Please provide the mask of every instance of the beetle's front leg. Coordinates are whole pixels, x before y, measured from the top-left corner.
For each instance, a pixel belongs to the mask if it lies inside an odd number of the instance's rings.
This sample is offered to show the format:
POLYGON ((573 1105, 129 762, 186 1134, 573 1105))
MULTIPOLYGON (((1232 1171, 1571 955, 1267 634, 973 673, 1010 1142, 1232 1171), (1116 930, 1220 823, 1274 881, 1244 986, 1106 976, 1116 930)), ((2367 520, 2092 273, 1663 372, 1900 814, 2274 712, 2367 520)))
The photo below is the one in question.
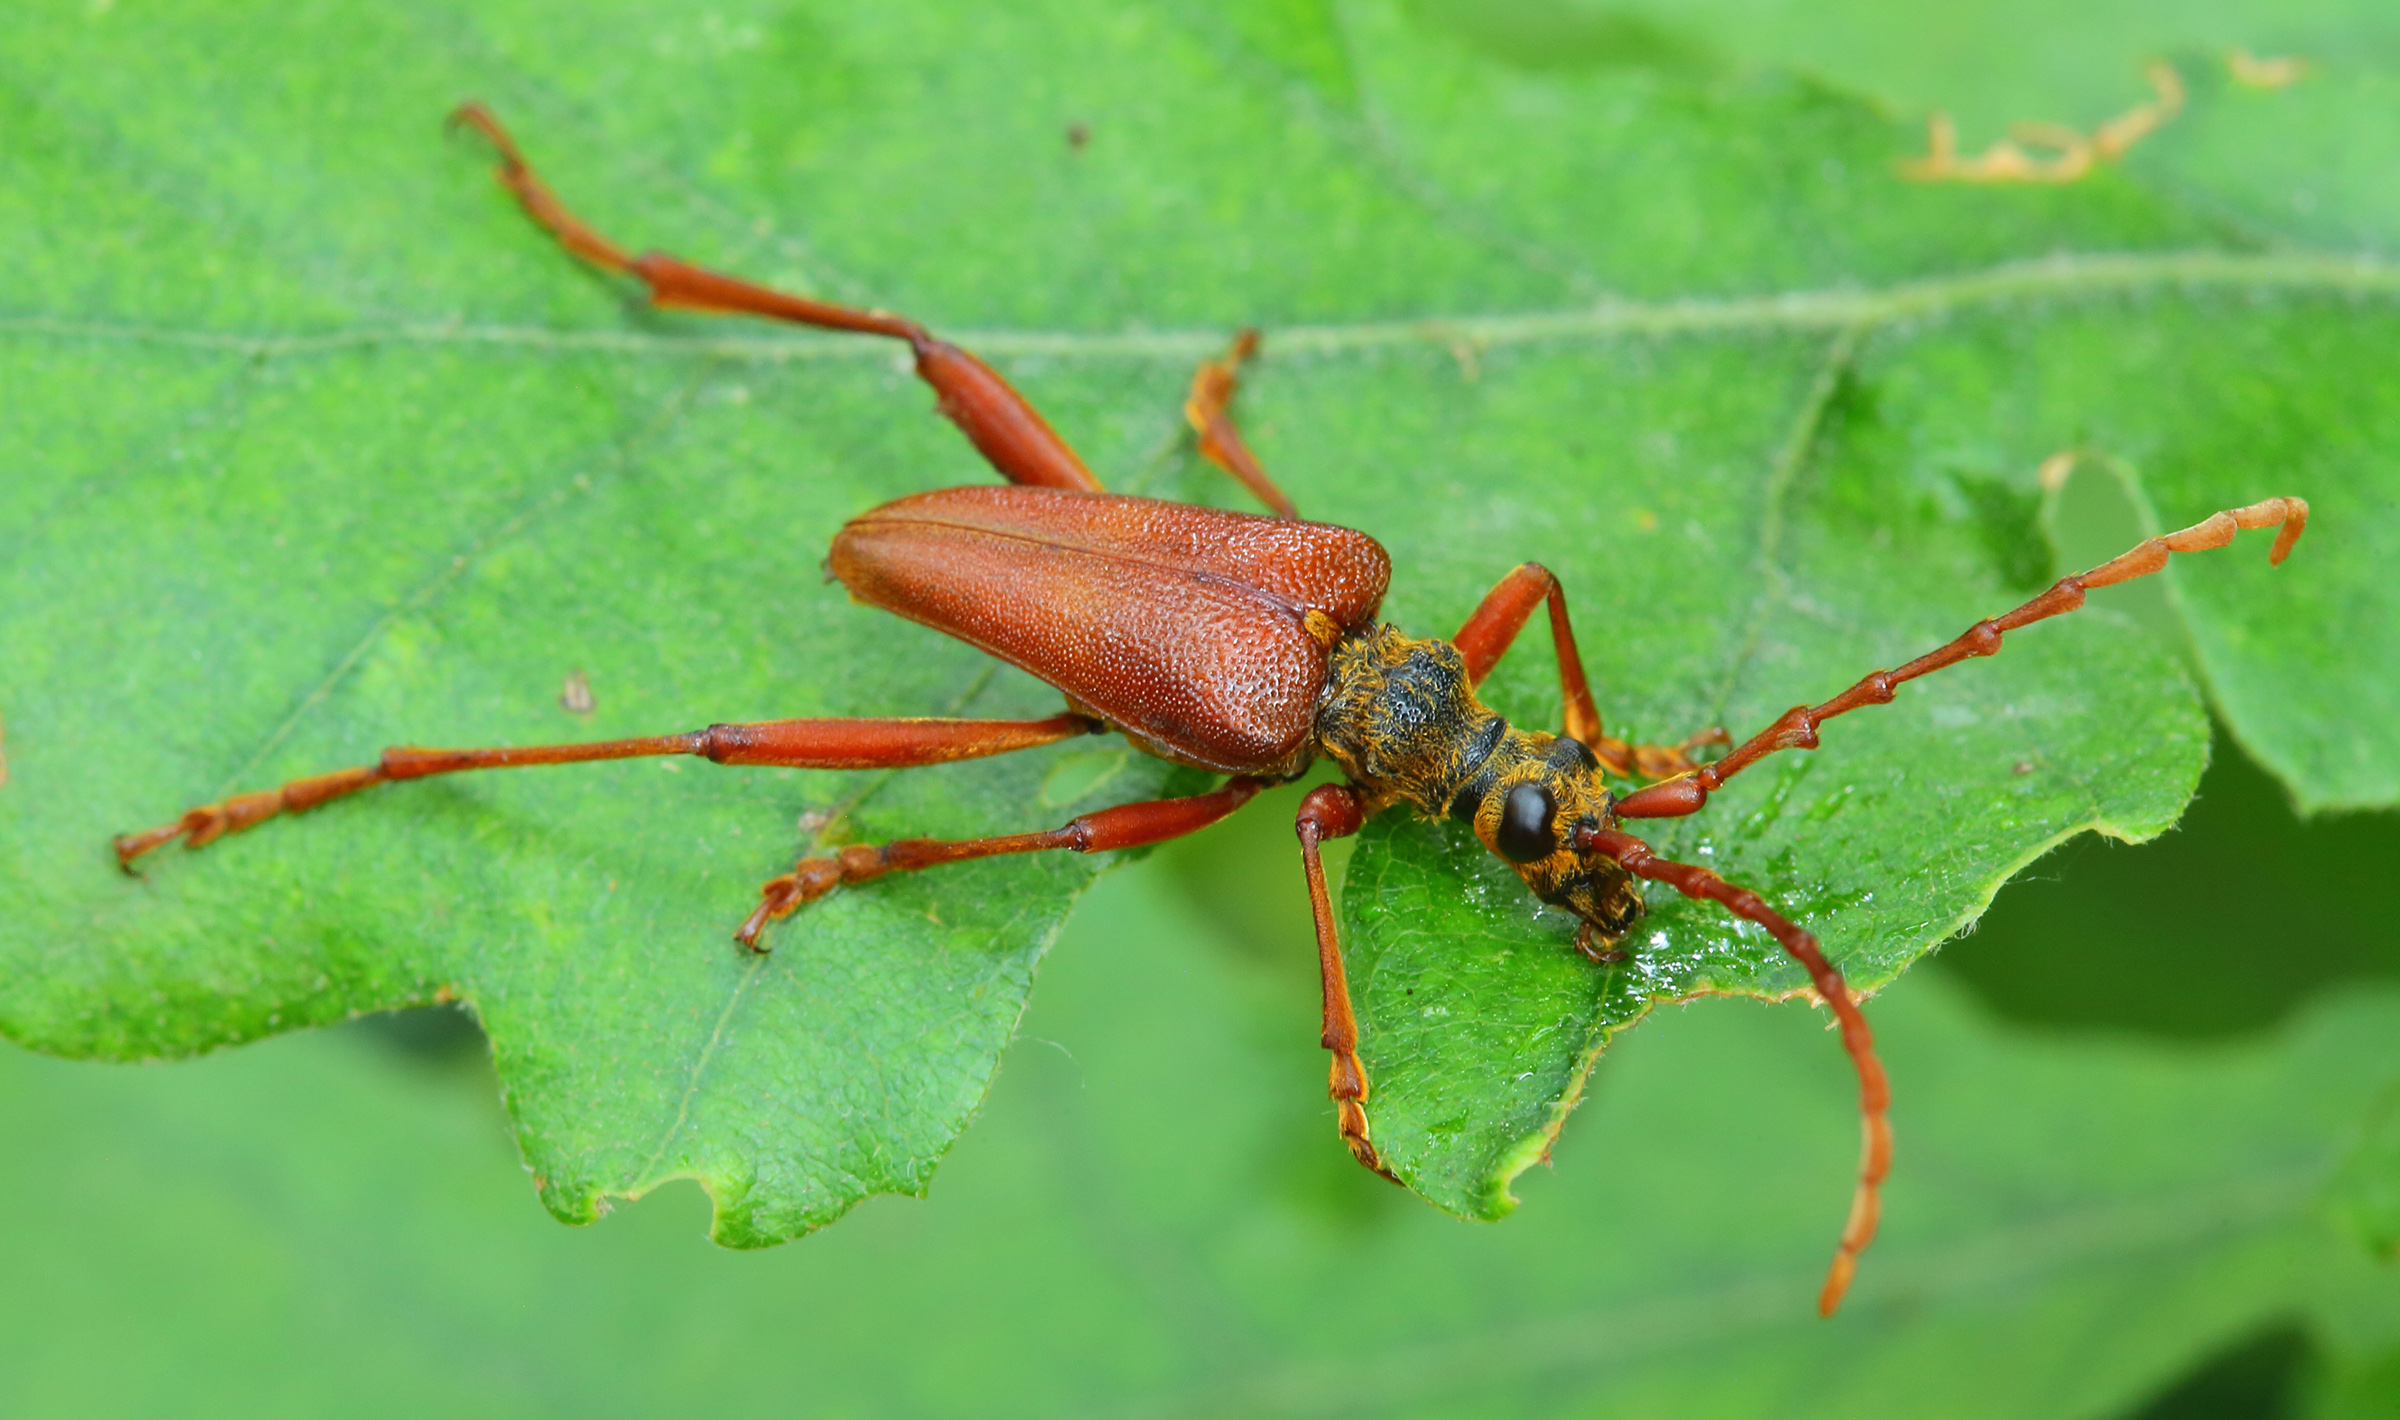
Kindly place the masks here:
POLYGON ((1320 844, 1324 839, 1351 836, 1367 817, 1356 790, 1347 785, 1326 784, 1311 791, 1303 800, 1295 821, 1312 905, 1322 984, 1322 1045, 1332 1054, 1328 1092, 1336 1104, 1339 1135, 1358 1162, 1395 1183, 1400 1181, 1382 1162, 1371 1141, 1365 1107, 1370 1081, 1356 1053, 1357 1028, 1347 985, 1336 925, 1321 859, 1320 844))
POLYGON ((1555 575, 1539 563, 1526 562, 1513 570, 1492 588, 1451 641, 1466 658, 1470 683, 1478 686, 1511 646, 1537 606, 1547 602, 1564 704, 1564 734, 1585 744, 1609 771, 1621 777, 1662 780, 1693 772, 1698 767, 1688 753, 1701 746, 1730 744, 1730 737, 1722 727, 1706 728, 1673 747, 1632 743, 1606 734, 1583 668, 1561 585, 1555 575))

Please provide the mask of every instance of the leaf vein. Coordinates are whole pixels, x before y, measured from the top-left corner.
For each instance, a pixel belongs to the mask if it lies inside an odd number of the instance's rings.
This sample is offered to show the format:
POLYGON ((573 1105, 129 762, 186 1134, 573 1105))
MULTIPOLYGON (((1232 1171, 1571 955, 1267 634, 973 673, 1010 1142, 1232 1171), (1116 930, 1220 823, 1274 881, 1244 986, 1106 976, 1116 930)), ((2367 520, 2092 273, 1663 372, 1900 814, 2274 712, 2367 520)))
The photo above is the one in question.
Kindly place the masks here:
MULTIPOLYGON (((1589 306, 1525 312, 1294 325, 1270 333, 1276 353, 1327 356, 1422 344, 1501 346, 1584 339, 1654 338, 1876 327, 2022 300, 2107 297, 2163 287, 2386 299, 2400 296, 2400 263, 2370 256, 2306 251, 2257 254, 2198 251, 2067 254, 1872 287, 1805 289, 1749 295, 1636 300, 1608 298, 1589 306)), ((493 349, 767 361, 890 359, 884 343, 815 335, 705 337, 616 329, 566 330, 442 321, 358 325, 316 331, 246 333, 81 320, 36 311, 0 315, 0 338, 115 340, 213 350, 246 356, 293 357, 388 345, 480 346, 493 349)), ((1188 361, 1219 353, 1223 331, 1107 332, 963 329, 951 338, 988 355, 1062 359, 1188 361)))

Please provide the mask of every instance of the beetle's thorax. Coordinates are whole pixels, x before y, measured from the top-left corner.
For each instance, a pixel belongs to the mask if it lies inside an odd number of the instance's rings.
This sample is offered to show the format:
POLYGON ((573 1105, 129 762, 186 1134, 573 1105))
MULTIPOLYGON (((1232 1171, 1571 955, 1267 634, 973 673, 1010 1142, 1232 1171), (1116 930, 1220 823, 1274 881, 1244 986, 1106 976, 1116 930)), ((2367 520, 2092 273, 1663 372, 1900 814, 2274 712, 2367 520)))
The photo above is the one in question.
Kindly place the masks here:
POLYGON ((1484 845, 1507 860, 1542 900, 1573 910, 1612 941, 1641 911, 1629 877, 1613 861, 1594 861, 1570 848, 1576 827, 1606 827, 1614 803, 1590 749, 1572 738, 1516 729, 1478 699, 1461 652, 1445 641, 1409 638, 1387 624, 1348 635, 1333 648, 1315 727, 1318 748, 1337 763, 1360 790, 1370 813, 1404 802, 1428 817, 1449 816, 1471 825, 1484 845))

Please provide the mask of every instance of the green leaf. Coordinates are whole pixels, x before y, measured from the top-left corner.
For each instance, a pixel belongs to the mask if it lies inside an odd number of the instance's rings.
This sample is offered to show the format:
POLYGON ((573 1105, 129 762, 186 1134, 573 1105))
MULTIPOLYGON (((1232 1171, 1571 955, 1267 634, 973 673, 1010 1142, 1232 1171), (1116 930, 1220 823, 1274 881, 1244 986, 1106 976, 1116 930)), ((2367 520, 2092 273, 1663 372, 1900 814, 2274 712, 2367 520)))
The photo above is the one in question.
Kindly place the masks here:
MULTIPOLYGON (((1641 69, 1517 70, 1401 7, 715 8, 511 5, 420 9, 47 6, 0 37, 0 252, 17 279, 0 326, 0 702, 11 772, 0 798, 0 1034, 48 1051, 119 1058, 182 1054, 374 1009, 455 995, 483 1018, 526 1160, 562 1218, 682 1176, 709 1188, 724 1242, 788 1238, 877 1191, 917 1191, 979 1101, 1089 860, 991 862, 840 894, 783 928, 763 963, 725 941, 761 881, 826 839, 1010 832, 1165 788, 1161 766, 1069 749, 890 777, 716 771, 646 762, 406 785, 117 875, 106 840, 199 801, 368 758, 385 743, 534 743, 804 714, 1043 714, 1056 697, 961 647, 847 604, 814 565, 844 517, 904 491, 989 477, 879 344, 634 310, 531 230, 437 117, 469 93, 494 103, 569 200, 613 232, 786 285, 917 314, 997 360, 1119 489, 1232 501, 1181 442, 1181 386, 1237 323, 1270 332, 1241 410, 1256 445, 1309 514, 1373 531, 1395 554, 1394 620, 1440 635, 1514 562, 1538 557, 1565 577, 1613 726, 1662 739, 1717 720, 1739 729, 1927 647, 2031 591, 2040 461, 2070 447, 2122 472, 2159 528, 2278 491, 2310 498, 2317 529, 2271 578, 2256 539, 2169 573, 2200 681, 2103 604, 1829 731, 1824 752, 1759 769, 1660 845, 1777 894, 1872 989, 1972 916, 2011 871, 2074 831, 2145 837, 2174 820, 2206 754, 2200 691, 2307 807, 2383 805, 2400 789, 2395 397, 2386 213, 2360 197, 2340 228, 2225 205, 2288 171, 2293 144, 2243 145, 2250 97, 2196 87, 2191 114, 2085 185, 2044 191, 1912 187, 1893 175, 1917 130, 1820 84, 1764 76, 1697 92, 1641 69), (558 704, 578 670, 598 703, 587 721, 558 704)), ((1797 986, 1766 942, 1662 902, 1635 967, 1607 978, 1565 961, 1563 925, 1475 890, 1493 871, 1436 827, 1391 822, 1360 848, 1349 908, 1379 1136, 1429 1198, 1487 1214, 1549 1136, 1606 1035, 1660 996, 1797 986)), ((1528 645, 1493 678, 1491 700, 1528 724, 1557 718, 1547 651, 1528 645)), ((2369 126, 2371 88, 2308 95, 2316 133, 2369 126)))
MULTIPOLYGON (((1717 1001, 1664 1013, 1609 1056, 1602 1085, 1507 1227, 1464 1227, 1354 1167, 1331 1139, 1307 940, 1219 937, 1158 863, 1108 877, 1065 931, 993 1098, 925 1201, 879 1200, 803 1246, 730 1257, 695 1238, 706 1203, 677 1187, 585 1233, 553 1228, 526 1203, 480 1067, 427 1070, 341 1032, 307 1033, 168 1071, 102 1068, 0 1052, 0 1122, 13 1166, 0 1175, 0 1409, 16 1415, 610 1415, 746 1409, 868 1417, 1617 1415, 1998 1420, 2125 1416, 2214 1351, 2271 1327, 2294 1327, 2371 1407, 2372 1362, 2400 1344, 2400 1284, 2317 1213, 2316 1196, 2368 1102, 2393 1083, 2400 998, 2387 984, 2319 1000, 2272 1032, 2208 1047, 2004 1029, 1933 972, 1916 972, 1874 1005, 1909 1104, 1887 1226, 1841 1319, 1828 1326, 1809 1307, 1848 1185, 1852 1082, 1808 1013, 1717 1001)), ((1234 820, 1234 835, 1282 858, 1282 825, 1234 820)))
POLYGON ((2366 1115, 2358 1139, 2337 1173, 2330 1194, 2334 1211, 2368 1249, 2389 1259, 2400 1260, 2400 1090, 2378 1100, 2366 1115))

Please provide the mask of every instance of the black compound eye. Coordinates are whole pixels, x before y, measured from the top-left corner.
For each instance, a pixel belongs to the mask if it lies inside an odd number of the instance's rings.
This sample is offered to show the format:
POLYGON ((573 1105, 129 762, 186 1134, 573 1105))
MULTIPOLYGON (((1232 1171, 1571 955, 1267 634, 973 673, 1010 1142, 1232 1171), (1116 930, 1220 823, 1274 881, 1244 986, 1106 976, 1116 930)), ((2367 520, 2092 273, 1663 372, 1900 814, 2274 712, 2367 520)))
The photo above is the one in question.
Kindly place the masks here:
POLYGON ((1498 852, 1510 861, 1520 863, 1532 862, 1551 855, 1557 847, 1553 832, 1556 803, 1547 786, 1538 782, 1522 782, 1509 789, 1502 805, 1495 841, 1498 852))

